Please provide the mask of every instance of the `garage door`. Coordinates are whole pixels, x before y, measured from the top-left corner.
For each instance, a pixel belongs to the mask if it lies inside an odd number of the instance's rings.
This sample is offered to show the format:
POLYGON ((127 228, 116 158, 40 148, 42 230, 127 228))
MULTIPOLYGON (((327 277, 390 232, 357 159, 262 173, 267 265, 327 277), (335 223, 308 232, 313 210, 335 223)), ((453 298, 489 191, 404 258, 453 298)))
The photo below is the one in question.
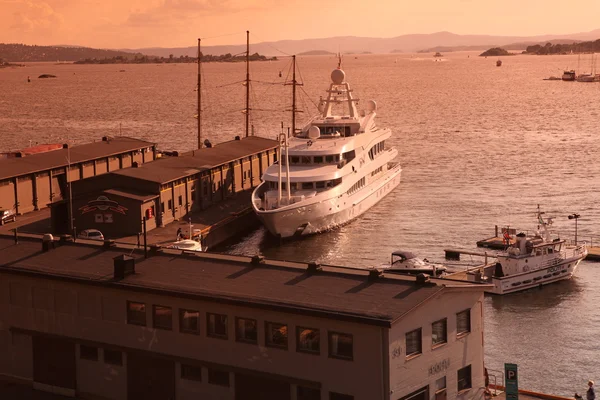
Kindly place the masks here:
POLYGON ((290 400, 291 396, 290 383, 279 381, 261 377, 252 376, 241 374, 235 374, 235 396, 236 400, 290 400))

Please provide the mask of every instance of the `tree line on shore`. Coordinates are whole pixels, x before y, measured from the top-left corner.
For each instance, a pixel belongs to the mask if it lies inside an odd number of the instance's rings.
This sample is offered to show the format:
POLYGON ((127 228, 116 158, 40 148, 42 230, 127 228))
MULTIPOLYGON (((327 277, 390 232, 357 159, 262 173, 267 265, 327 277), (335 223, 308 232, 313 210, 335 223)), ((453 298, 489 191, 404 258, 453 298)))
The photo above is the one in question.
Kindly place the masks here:
POLYGON ((591 53, 600 51, 600 39, 593 41, 583 42, 568 44, 557 44, 547 43, 544 45, 538 45, 528 46, 525 51, 526 54, 546 55, 557 54, 566 54, 591 53))
MULTIPOLYGON (((100 59, 94 58, 89 58, 82 60, 76 61, 75 64, 145 64, 149 63, 153 64, 172 63, 196 63, 199 58, 186 56, 174 57, 172 54, 168 57, 144 56, 138 56, 136 55, 132 58, 121 56, 100 59)), ((226 54, 217 56, 201 54, 201 62, 241 62, 246 60, 246 55, 233 55, 228 53, 226 54)), ((266 56, 255 53, 249 56, 249 61, 260 61, 277 60, 277 57, 267 58, 266 56)))

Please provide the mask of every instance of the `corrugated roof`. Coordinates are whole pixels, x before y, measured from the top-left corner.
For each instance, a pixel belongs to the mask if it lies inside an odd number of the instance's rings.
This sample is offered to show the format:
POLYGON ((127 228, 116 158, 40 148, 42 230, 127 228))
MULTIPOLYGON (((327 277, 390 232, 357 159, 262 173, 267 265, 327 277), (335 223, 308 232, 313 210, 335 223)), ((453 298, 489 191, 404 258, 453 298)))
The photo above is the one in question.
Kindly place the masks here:
MULTIPOLYGON (((28 155, 22 158, 14 158, 0 159, 0 180, 13 177, 27 174, 66 166, 68 163, 67 159, 69 155, 69 149, 60 149, 47 152, 28 155)), ((136 150, 155 145, 149 142, 127 137, 115 137, 105 141, 103 140, 71 147, 70 152, 71 164, 76 163, 83 162, 136 150)))
POLYGON ((136 168, 128 168, 115 171, 113 173, 154 182, 159 183, 165 183, 191 175, 201 171, 210 169, 236 159, 253 154, 254 154, 278 147, 278 141, 257 137, 249 137, 239 140, 235 140, 222 143, 211 148, 204 148, 183 154, 176 157, 164 157, 151 163, 143 164, 136 168))
POLYGON ((168 254, 154 256, 144 260, 140 253, 133 253, 141 261, 135 265, 136 273, 120 281, 113 281, 113 257, 124 254, 131 254, 133 250, 76 244, 64 244, 47 252, 41 252, 41 240, 23 239, 16 245, 10 237, 0 237, 0 271, 41 275, 45 278, 73 280, 83 284, 94 284, 125 289, 129 291, 146 291, 170 296, 197 298, 208 301, 214 301, 345 320, 376 325, 387 326, 445 288, 434 283, 417 284, 414 277, 390 275, 369 280, 367 271, 342 269, 335 267, 323 267, 322 271, 311 273, 306 272, 307 264, 268 261, 264 264, 253 265, 248 257, 240 257, 204 254, 197 256, 187 256, 168 254))

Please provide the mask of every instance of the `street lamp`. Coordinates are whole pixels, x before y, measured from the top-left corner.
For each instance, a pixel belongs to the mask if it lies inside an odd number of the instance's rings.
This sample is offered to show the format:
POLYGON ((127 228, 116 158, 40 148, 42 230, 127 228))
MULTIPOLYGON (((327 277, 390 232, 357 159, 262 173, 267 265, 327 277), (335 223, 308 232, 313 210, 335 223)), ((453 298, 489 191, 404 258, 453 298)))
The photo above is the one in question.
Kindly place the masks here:
POLYGON ((575 219, 575 245, 577 245, 577 221, 580 216, 580 214, 574 213, 570 215, 568 215, 568 219, 575 219))

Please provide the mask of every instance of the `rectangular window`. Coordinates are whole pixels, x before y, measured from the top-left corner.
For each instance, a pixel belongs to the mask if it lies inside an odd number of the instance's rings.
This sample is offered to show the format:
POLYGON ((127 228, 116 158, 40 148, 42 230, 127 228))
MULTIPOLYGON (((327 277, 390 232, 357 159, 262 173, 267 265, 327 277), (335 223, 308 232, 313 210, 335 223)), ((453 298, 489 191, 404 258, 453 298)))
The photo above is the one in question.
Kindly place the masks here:
POLYGON ((169 199, 168 202, 168 210, 171 210, 172 208, 172 199, 169 199))
POLYGON ((471 380, 471 365, 470 365, 458 370, 457 376, 458 380, 458 388, 457 388, 459 393, 464 390, 470 389, 472 387, 471 380))
POLYGON ((185 333, 200 334, 200 328, 199 323, 200 315, 199 311, 180 309, 179 312, 180 332, 185 333))
POLYGON ((311 164, 311 157, 309 156, 302 156, 301 159, 302 164, 311 164))
POLYGON ((227 316, 222 314, 207 313, 207 336, 226 339, 228 338, 227 321, 227 316))
POLYGON ((333 358, 339 358, 343 359, 352 360, 353 358, 353 336, 350 334, 346 334, 333 332, 329 332, 329 356, 333 358))
POLYGON ((320 400, 321 398, 321 391, 318 389, 305 387, 301 386, 297 386, 297 400, 320 400))
POLYGON ((302 185, 302 189, 307 190, 313 189, 313 183, 311 182, 303 182, 302 185))
POLYGON ((326 162, 329 163, 333 163, 334 161, 334 157, 333 155, 329 155, 325 157, 326 162))
POLYGON ((299 164, 300 158, 297 156, 293 156, 291 157, 290 158, 290 163, 293 164, 299 164))
POLYGON ((323 156, 315 156, 314 158, 314 162, 315 164, 319 164, 323 163, 323 156))
POLYGON ((164 202, 161 202, 161 212, 164 212, 165 210, 164 202))
POLYGON ((141 303, 128 301, 127 304, 127 323, 130 324, 137 325, 146 326, 146 316, 145 303, 141 303))
POLYGON ((257 343, 257 320, 253 319, 236 318, 236 340, 242 342, 250 343, 254 344, 257 343))
POLYGON ((104 349, 104 362, 107 364, 122 366, 123 365, 122 356, 122 352, 120 351, 114 350, 104 349))
POLYGON ((316 182, 316 187, 317 189, 321 189, 325 188, 325 181, 318 181, 320 182, 316 182))
POLYGON ((229 387, 230 383, 229 382, 229 372, 209 368, 208 371, 208 382, 211 384, 222 386, 229 387))
POLYGON ((178 198, 178 205, 181 206, 182 206, 183 202, 182 204, 182 195, 179 195, 178 198))
POLYGON ((288 348, 288 329, 287 325, 283 324, 269 322, 265 322, 265 345, 269 347, 274 347, 286 349, 288 348))
POLYGON ((421 328, 420 328, 407 333, 406 334, 406 357, 414 356, 422 353, 422 332, 421 328))
POLYGON ((153 327, 160 329, 172 330, 172 308, 164 306, 157 305, 153 305, 153 327))
POLYGON ((81 345, 80 346, 80 358, 82 359, 94 361, 98 361, 98 348, 93 346, 81 345))
POLYGON ((436 382, 435 400, 447 400, 446 382, 446 378, 445 376, 443 377, 438 379, 436 382))
POLYGON ((297 327, 296 331, 297 335, 296 341, 297 343, 297 351, 316 354, 320 354, 320 333, 319 329, 307 328, 301 327, 297 327))
POLYGON ((201 367, 197 366, 193 366, 184 364, 181 364, 181 378, 184 379, 188 380, 201 381, 201 367))
POLYGON ((447 342, 447 320, 445 317, 444 319, 437 321, 432 324, 432 344, 433 346, 445 343, 447 342))
POLYGON ((471 331, 470 310, 470 309, 462 311, 456 314, 457 318, 457 335, 463 335, 471 331))
POLYGON ((353 400, 354 398, 353 396, 349 395, 331 392, 329 394, 329 400, 353 400))

